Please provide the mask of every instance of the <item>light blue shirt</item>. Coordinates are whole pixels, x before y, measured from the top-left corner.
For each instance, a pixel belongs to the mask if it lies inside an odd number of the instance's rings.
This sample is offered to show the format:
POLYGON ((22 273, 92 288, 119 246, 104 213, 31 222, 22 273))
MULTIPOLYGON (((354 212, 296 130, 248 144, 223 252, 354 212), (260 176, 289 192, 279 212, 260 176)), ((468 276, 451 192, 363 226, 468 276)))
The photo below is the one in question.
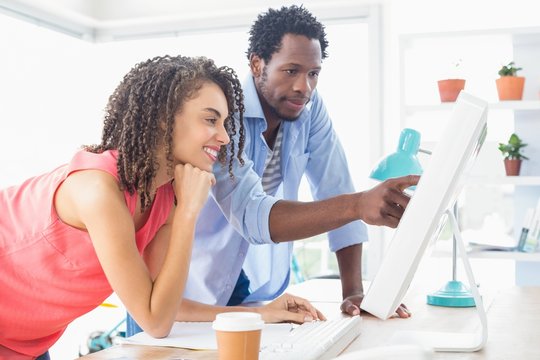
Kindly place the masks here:
MULTIPOLYGON (((234 166, 234 180, 229 179, 228 166, 222 167, 218 163, 214 169, 217 183, 199 217, 197 224, 191 263, 185 293, 186 298, 209 304, 225 305, 229 300, 242 268, 250 280, 250 294, 246 301, 259 301, 273 299, 282 293, 289 283, 293 242, 276 244, 270 239, 269 216, 272 206, 280 199, 297 200, 301 177, 306 173, 314 200, 320 200, 355 191, 348 168, 345 154, 333 128, 325 107, 317 92, 313 93, 311 101, 296 121, 283 121, 283 141, 281 151, 281 168, 283 180, 274 197, 263 193, 261 181, 268 149, 263 133, 268 127, 256 91, 253 79, 250 75, 243 85, 245 101, 245 123, 246 137, 244 158, 247 162, 241 168, 237 160, 234 166)), ((355 221, 328 233, 331 252, 367 240, 367 229, 363 222, 355 221)))

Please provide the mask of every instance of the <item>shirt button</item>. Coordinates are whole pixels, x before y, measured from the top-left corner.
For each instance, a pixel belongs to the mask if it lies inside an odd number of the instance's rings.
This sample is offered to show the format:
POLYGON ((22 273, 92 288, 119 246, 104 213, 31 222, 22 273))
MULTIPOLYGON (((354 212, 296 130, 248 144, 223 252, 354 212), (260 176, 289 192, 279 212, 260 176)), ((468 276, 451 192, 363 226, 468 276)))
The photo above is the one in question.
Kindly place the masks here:
POLYGON ((243 251, 242 253, 241 251, 238 255, 239 257, 243 257, 244 255, 243 251))
POLYGON ((232 286, 230 285, 226 285, 226 289, 228 289, 228 290, 232 288, 232 286))

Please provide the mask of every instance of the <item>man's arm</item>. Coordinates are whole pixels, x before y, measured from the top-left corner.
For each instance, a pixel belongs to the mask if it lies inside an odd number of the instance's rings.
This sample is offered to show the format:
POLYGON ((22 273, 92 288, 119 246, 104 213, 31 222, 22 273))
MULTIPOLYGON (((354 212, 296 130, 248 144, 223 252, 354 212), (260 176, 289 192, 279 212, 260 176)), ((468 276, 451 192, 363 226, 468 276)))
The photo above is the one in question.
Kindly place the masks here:
MULTIPOLYGON (((335 229, 355 220, 360 220, 373 225, 384 225, 396 228, 409 201, 409 197, 402 191, 406 188, 418 184, 419 176, 412 175, 388 180, 368 191, 359 193, 343 195, 320 201, 303 203, 282 200, 275 203, 270 212, 270 231, 273 240, 277 242, 294 240, 312 236, 335 229)), ((343 301, 340 310, 350 315, 356 315, 360 313, 360 305, 364 296, 361 271, 362 243, 342 248, 336 252, 342 286, 343 301)), ((405 305, 401 304, 397 311, 398 316, 405 319, 411 315, 405 305)))
POLYGON ((362 268, 361 263, 362 255, 362 243, 361 243, 338 250, 336 254, 341 280, 343 301, 341 307, 342 312, 344 312, 350 315, 356 315, 360 314, 360 310, 359 306, 363 298, 364 294, 362 279, 362 268))
POLYGON ((399 221, 410 198, 402 191, 406 188, 418 184, 419 176, 412 175, 388 180, 367 191, 351 194, 340 195, 324 200, 309 202, 301 202, 282 200, 275 203, 270 212, 269 224, 271 237, 275 243, 306 238, 330 231, 356 220, 361 220, 371 225, 382 225, 394 228, 398 226, 399 221))
MULTIPOLYGON (((352 316, 360 314, 360 305, 363 299, 364 295, 362 280, 362 244, 357 244, 338 250, 336 253, 341 280, 343 301, 341 305, 341 311, 352 316)), ((397 315, 401 318, 407 318, 411 316, 410 312, 404 304, 401 304, 396 311, 397 315)))

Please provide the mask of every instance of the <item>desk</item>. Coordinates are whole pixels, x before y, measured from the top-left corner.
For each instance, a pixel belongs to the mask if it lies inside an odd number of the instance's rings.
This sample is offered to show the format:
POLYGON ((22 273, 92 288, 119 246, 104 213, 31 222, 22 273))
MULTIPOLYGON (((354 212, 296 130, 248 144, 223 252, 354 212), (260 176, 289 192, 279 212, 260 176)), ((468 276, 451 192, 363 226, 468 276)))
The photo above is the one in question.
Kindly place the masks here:
MULTIPOLYGON (((540 336, 540 287, 511 287, 498 291, 489 301, 487 314, 489 332, 487 345, 480 351, 472 353, 435 353, 434 359, 540 359, 540 347, 537 342, 540 336)), ((410 295, 407 295, 404 301, 413 312, 411 319, 391 319, 383 321, 367 314, 363 314, 362 334, 346 349, 344 353, 384 345, 389 337, 397 330, 424 330, 457 332, 462 331, 473 332, 479 321, 474 308, 449 308, 429 306, 425 302, 425 292, 411 287, 410 295)), ((192 351, 183 349, 129 345, 119 345, 82 357, 83 360, 128 359, 166 359, 213 360, 217 359, 217 351, 192 351)), ((313 300, 314 304, 329 316, 339 316, 339 298, 330 298, 328 294, 339 294, 339 280, 312 280, 291 289, 290 293, 306 295, 313 300), (321 286, 325 288, 331 291, 321 291, 321 286)))

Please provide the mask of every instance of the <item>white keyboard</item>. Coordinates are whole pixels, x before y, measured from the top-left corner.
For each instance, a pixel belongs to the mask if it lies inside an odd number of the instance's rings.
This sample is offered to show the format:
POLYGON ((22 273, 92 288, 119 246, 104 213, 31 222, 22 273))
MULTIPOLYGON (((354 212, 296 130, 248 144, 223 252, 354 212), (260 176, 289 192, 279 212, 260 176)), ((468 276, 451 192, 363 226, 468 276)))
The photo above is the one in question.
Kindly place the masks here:
POLYGON ((352 317, 343 317, 325 321, 314 321, 300 325, 292 329, 290 333, 276 341, 261 347, 259 360, 325 360, 334 358, 344 350, 360 333, 360 329, 361 317, 357 315, 352 317))

